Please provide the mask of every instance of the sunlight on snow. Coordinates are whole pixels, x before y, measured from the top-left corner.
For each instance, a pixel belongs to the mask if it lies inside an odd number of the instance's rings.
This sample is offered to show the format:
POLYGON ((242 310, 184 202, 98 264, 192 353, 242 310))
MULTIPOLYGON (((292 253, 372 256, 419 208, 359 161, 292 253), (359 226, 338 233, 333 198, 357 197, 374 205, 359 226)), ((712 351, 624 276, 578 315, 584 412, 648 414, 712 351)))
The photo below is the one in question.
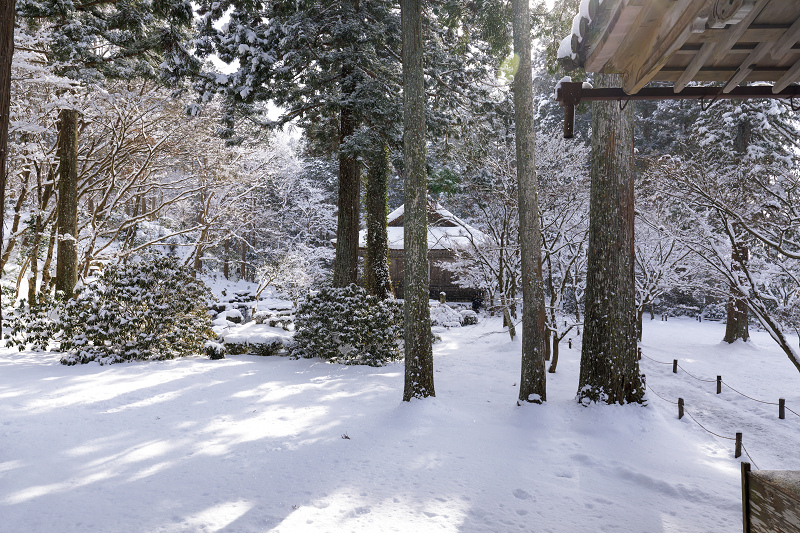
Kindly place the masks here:
POLYGON ((187 530, 185 526, 189 526, 188 530, 214 532, 221 530, 245 514, 253 507, 252 503, 242 500, 237 500, 223 503, 210 507, 205 510, 190 516, 181 524, 181 531, 187 530))
POLYGON ((359 493, 351 489, 344 489, 308 505, 300 506, 285 519, 281 524, 269 531, 316 531, 315 525, 324 525, 326 530, 339 531, 422 531, 426 531, 458 532, 465 519, 469 503, 460 498, 450 497, 439 497, 421 501, 407 495, 399 495, 376 502, 372 501, 367 493, 359 493))
POLYGON ((113 473, 109 471, 104 471, 78 478, 73 478, 63 482, 30 487, 9 495, 3 502, 4 504, 11 505, 22 503, 29 500, 50 494, 68 491, 94 483, 108 479, 113 477, 113 473))

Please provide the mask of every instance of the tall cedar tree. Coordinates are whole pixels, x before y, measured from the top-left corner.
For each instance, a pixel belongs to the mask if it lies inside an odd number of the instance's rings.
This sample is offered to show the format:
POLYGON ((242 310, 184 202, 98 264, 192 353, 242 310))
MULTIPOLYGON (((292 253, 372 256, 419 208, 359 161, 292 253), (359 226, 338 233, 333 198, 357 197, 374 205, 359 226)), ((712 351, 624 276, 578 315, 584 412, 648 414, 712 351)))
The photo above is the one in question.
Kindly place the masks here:
MULTIPOLYGON (((209 73, 195 86, 205 100, 220 92, 225 96, 230 115, 228 123, 234 124, 236 116, 263 117, 264 102, 271 101, 284 110, 277 121, 260 120, 265 126, 277 126, 295 120, 305 133, 314 154, 336 154, 339 158, 339 221, 334 282, 338 285, 355 281, 358 224, 360 160, 368 163, 387 145, 392 151, 401 148, 402 83, 400 18, 393 3, 386 0, 279 0, 273 1, 227 0, 203 3, 195 46, 200 56, 215 53, 228 64, 238 60, 238 70, 228 75, 209 73), (221 29, 214 28, 214 23, 228 13, 231 18, 221 29)), ((470 7, 452 1, 430 6, 423 20, 427 70, 427 94, 437 96, 425 98, 429 126, 435 134, 452 135, 452 130, 466 126, 464 109, 485 107, 492 100, 485 82, 493 67, 490 42, 502 43, 502 30, 490 31, 489 2, 481 2, 470 7)), ((230 127, 224 134, 236 139, 230 127)))
POLYGON ((513 18, 514 52, 519 61, 513 84, 515 114, 517 177, 518 182, 520 249, 521 254, 523 305, 522 355, 519 400, 540 403, 546 401, 546 386, 545 361, 547 333, 545 323, 545 313, 541 253, 542 243, 539 212, 534 150, 533 91, 532 81, 530 8, 528 0, 513 0, 513 18))
MULTIPOLYGON (((8 151, 8 133, 10 118, 11 69, 14 46, 14 26, 15 0, 0 0, 0 248, 3 242, 3 237, 5 202, 5 194, 8 151)), ((2 322, 2 315, 0 310, 0 323, 2 322)), ((3 331, 0 324, 0 333, 3 331)))
POLYGON ((405 169, 404 254, 405 300, 404 309, 405 331, 405 381, 403 401, 435 395, 429 300, 427 225, 426 127, 425 118, 425 92, 423 63, 422 8, 421 0, 401 0, 404 114, 404 165, 405 169))
POLYGON ((316 153, 335 153, 339 159, 338 223, 334 278, 334 286, 345 286, 357 281, 359 216, 362 157, 369 159, 376 143, 376 130, 389 137, 399 135, 401 108, 400 66, 396 51, 400 48, 399 19, 390 2, 383 0, 281 0, 270 2, 228 1, 202 3, 200 10, 202 17, 196 44, 200 54, 218 53, 222 60, 231 63, 238 59, 239 69, 227 76, 209 74, 197 87, 206 99, 218 92, 225 95, 232 122, 236 115, 258 117, 265 101, 272 101, 285 110, 275 124, 264 121, 264 125, 281 125, 294 120, 303 128, 316 153), (214 28, 213 23, 230 11, 230 20, 221 31, 214 28))
MULTIPOLYGON (((585 302, 585 325, 581 357, 578 398, 582 402, 630 403, 642 401, 644 393, 637 357, 636 306, 634 268, 634 184, 633 151, 634 111, 632 103, 622 110, 617 102, 597 102, 592 105, 592 126, 590 216, 585 302)), ((617 87, 621 84, 620 76, 598 74, 595 79, 598 87, 617 87)))

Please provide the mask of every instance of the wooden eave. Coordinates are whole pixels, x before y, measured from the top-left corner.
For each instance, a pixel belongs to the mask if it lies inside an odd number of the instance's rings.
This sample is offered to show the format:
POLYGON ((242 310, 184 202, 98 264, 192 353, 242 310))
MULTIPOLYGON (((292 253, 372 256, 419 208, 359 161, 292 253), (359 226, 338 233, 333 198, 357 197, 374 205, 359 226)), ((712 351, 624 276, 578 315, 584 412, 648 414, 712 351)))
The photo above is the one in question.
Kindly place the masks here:
POLYGON ((689 82, 723 82, 726 94, 742 82, 773 82, 775 94, 800 80, 800 0, 604 0, 601 5, 598 0, 593 0, 590 9, 593 15, 592 21, 584 25, 585 33, 573 49, 578 58, 576 62, 588 72, 619 73, 622 77, 622 88, 628 94, 634 94, 651 81, 673 82, 675 92, 680 92, 689 82))

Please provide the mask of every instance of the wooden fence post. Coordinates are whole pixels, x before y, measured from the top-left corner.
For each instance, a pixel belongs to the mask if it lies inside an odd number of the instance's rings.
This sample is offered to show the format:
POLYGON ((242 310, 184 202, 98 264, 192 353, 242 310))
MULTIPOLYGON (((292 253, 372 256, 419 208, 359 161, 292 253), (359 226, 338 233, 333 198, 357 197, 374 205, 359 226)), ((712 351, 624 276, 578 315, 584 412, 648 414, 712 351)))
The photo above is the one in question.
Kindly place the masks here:
POLYGON ((718 375, 717 377, 716 386, 716 392, 717 394, 721 394, 721 389, 722 381, 721 376, 718 375))
POLYGON ((673 362, 673 373, 677 374, 678 359, 674 359, 673 362))
POLYGON ((743 533, 750 533, 750 524, 749 485, 749 481, 750 463, 746 462, 741 462, 742 495, 743 528, 743 533))
POLYGON ((678 419, 682 419, 684 415, 684 399, 682 398, 678 398, 678 419))
POLYGON ((735 455, 734 453, 735 458, 737 458, 741 456, 742 443, 742 435, 741 431, 736 433, 735 448, 735 455))
POLYGON ((779 400, 779 419, 785 419, 785 399, 781 398, 779 400))

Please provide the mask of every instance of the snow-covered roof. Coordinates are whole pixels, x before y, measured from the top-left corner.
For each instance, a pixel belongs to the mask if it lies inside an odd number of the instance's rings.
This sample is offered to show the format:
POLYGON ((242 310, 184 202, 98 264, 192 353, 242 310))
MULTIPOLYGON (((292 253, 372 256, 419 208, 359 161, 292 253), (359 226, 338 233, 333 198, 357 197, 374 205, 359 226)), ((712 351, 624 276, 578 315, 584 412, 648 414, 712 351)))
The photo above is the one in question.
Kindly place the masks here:
MULTIPOLYGON (((429 202, 428 207, 429 222, 428 231, 428 249, 433 250, 467 250, 471 248, 473 242, 477 244, 482 242, 488 238, 484 233, 468 224, 435 202, 429 202)), ((388 215, 387 220, 389 225, 387 229, 389 249, 404 250, 404 229, 402 225, 402 217, 405 213, 402 205, 388 215)), ((359 248, 366 248, 366 230, 360 230, 359 235, 359 248)))

